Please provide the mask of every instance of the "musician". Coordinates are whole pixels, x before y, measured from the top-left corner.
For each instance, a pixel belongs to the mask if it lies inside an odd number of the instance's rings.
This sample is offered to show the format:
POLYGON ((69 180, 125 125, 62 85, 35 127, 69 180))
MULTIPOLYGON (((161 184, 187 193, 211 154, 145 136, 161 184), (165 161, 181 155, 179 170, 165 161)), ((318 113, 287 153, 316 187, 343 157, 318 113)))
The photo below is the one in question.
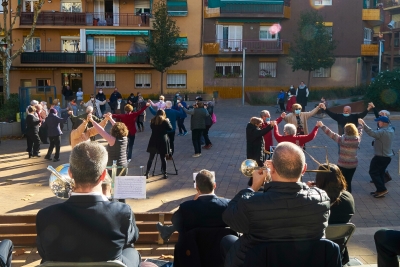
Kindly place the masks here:
POLYGON ((52 205, 39 211, 36 218, 37 240, 37 248, 43 262, 50 261, 77 262, 95 262, 113 260, 120 260, 129 267, 138 267, 141 261, 141 255, 134 249, 133 245, 139 237, 139 232, 135 222, 135 218, 130 207, 124 203, 116 202, 110 202, 102 193, 102 181, 106 178, 108 154, 104 146, 96 142, 83 142, 74 147, 70 156, 70 166, 68 172, 70 176, 75 182, 75 188, 69 199, 63 203, 52 205))

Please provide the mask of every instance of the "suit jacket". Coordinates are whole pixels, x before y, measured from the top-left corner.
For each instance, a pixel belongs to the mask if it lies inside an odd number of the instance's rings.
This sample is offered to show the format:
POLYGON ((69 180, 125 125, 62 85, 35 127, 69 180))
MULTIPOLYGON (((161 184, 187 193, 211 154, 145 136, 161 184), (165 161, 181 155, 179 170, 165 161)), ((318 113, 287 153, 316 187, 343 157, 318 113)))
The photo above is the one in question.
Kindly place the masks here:
POLYGON ((62 134, 62 132, 60 128, 60 123, 65 123, 66 119, 61 118, 56 115, 52 113, 50 113, 48 117, 46 119, 43 124, 43 127, 47 127, 48 129, 48 135, 49 137, 58 136, 62 134))
POLYGON ((50 206, 39 211, 36 218, 37 238, 37 245, 38 251, 44 262, 49 261, 81 262, 102 261, 121 259, 124 246, 131 246, 138 239, 139 233, 134 216, 129 206, 123 203, 117 202, 104 201, 101 195, 87 195, 83 196, 71 196, 66 202, 50 206))
POLYGON ((220 227, 227 227, 227 225, 222 219, 222 214, 228 205, 229 201, 228 199, 220 198, 214 195, 208 195, 204 196, 200 196, 197 200, 193 200, 187 201, 181 204, 179 208, 174 214, 171 220, 174 226, 180 234, 181 233, 186 232, 196 228, 205 227, 213 228, 220 227))

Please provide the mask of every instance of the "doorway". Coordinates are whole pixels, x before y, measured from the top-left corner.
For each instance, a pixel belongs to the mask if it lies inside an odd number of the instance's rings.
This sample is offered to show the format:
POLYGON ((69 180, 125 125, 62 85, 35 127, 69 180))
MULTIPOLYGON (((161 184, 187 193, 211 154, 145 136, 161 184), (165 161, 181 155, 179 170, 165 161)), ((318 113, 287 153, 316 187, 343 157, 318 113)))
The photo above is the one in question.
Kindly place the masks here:
POLYGON ((105 11, 107 26, 113 26, 114 14, 113 13, 113 1, 105 1, 105 11))

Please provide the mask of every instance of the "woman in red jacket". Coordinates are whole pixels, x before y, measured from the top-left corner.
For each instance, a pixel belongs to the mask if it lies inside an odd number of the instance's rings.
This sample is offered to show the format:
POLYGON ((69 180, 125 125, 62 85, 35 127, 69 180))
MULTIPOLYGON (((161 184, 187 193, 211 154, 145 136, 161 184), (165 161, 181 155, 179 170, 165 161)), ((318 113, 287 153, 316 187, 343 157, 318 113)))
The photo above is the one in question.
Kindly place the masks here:
POLYGON ((127 127, 129 131, 128 138, 127 154, 128 164, 131 160, 132 156, 132 152, 135 139, 136 129, 135 123, 138 116, 143 113, 148 106, 150 106, 150 103, 147 103, 146 105, 142 107, 142 109, 136 112, 133 112, 133 107, 129 104, 126 105, 124 109, 126 113, 127 114, 112 114, 112 117, 118 119, 119 121, 124 123, 127 127))
POLYGON ((278 143, 283 142, 290 142, 295 144, 303 148, 305 144, 306 143, 312 140, 316 137, 318 130, 318 126, 315 126, 311 133, 307 135, 297 135, 296 137, 296 126, 292 124, 288 123, 284 126, 284 135, 280 135, 278 127, 274 127, 274 136, 278 143))

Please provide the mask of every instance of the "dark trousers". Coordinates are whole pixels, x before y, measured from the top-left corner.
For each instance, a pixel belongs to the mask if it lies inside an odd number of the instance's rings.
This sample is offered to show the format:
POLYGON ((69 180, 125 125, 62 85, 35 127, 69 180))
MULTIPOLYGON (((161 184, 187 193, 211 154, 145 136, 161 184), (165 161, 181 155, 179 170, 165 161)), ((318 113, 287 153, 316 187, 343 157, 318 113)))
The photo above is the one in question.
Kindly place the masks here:
POLYGON ((38 133, 34 133, 36 134, 27 134, 27 146, 28 146, 27 150, 30 156, 34 155, 38 155, 40 148, 40 139, 38 133))
POLYGON ((127 158, 128 160, 132 158, 132 155, 133 147, 135 139, 135 135, 133 135, 129 134, 128 137, 127 155, 127 158))
POLYGON ((212 144, 209 138, 208 132, 209 134, 209 129, 210 129, 212 125, 206 125, 206 129, 203 132, 203 136, 205 141, 205 145, 209 145, 212 144))
POLYGON ((356 170, 356 168, 349 168, 351 169, 340 167, 339 165, 339 168, 341 171, 346 181, 347 185, 347 191, 351 193, 352 191, 351 183, 352 181, 353 176, 356 170))
POLYGON ((398 260, 397 255, 400 255, 400 231, 384 229, 381 229, 375 233, 374 238, 377 252, 378 256, 377 255, 378 261, 378 267, 399 267, 399 263, 398 260))
POLYGON ((371 178, 375 185, 376 189, 377 192, 381 192, 387 190, 385 186, 384 178, 385 176, 385 171, 387 167, 390 163, 392 158, 388 157, 378 156, 374 156, 371 161, 370 164, 369 173, 371 178))
POLYGON ((141 256, 136 249, 130 246, 125 248, 122 251, 122 262, 128 267, 137 267, 140 265, 141 261, 141 256))
POLYGON ((12 241, 8 239, 5 239, 0 242, 0 266, 5 267, 11 267, 13 245, 12 241))
POLYGON ((102 114, 105 114, 106 108, 106 106, 104 105, 100 105, 100 110, 102 114))
POLYGON ((42 143, 48 143, 47 139, 48 137, 47 131, 48 133, 48 131, 46 127, 39 127, 39 136, 42 143))
POLYGON ((49 158, 50 158, 54 148, 56 149, 54 158, 57 159, 59 159, 60 150, 61 136, 59 135, 60 136, 55 136, 49 137, 50 143, 46 157, 49 158))
POLYGON ((184 122, 185 118, 177 118, 178 128, 180 134, 187 132, 186 128, 185 127, 184 122))
POLYGON ((195 154, 200 154, 201 152, 201 138, 203 130, 204 129, 196 129, 192 130, 192 141, 194 148, 195 154))
POLYGON ((281 113, 282 112, 286 111, 285 110, 284 102, 280 103, 279 102, 280 108, 281 113))
MULTIPOLYGON (((155 153, 150 153, 150 155, 147 164, 147 168, 146 172, 149 173, 150 170, 155 156, 158 155, 155 153)), ((164 154, 159 154, 160 155, 160 159, 162 166, 161 168, 163 173, 167 172, 166 171, 166 163, 167 165, 166 159, 164 154)))
POLYGON ((138 118, 136 121, 137 127, 139 130, 143 130, 144 129, 143 124, 143 123, 141 120, 140 122, 138 118))
POLYGON ((175 131, 173 132, 169 132, 167 133, 169 140, 171 152, 170 154, 173 155, 174 153, 174 143, 175 135, 175 131))
POLYGON ((238 240, 238 237, 233 235, 228 235, 224 237, 223 237, 221 241, 220 246, 222 257, 224 261, 225 262, 227 255, 229 251, 237 240, 238 240))

